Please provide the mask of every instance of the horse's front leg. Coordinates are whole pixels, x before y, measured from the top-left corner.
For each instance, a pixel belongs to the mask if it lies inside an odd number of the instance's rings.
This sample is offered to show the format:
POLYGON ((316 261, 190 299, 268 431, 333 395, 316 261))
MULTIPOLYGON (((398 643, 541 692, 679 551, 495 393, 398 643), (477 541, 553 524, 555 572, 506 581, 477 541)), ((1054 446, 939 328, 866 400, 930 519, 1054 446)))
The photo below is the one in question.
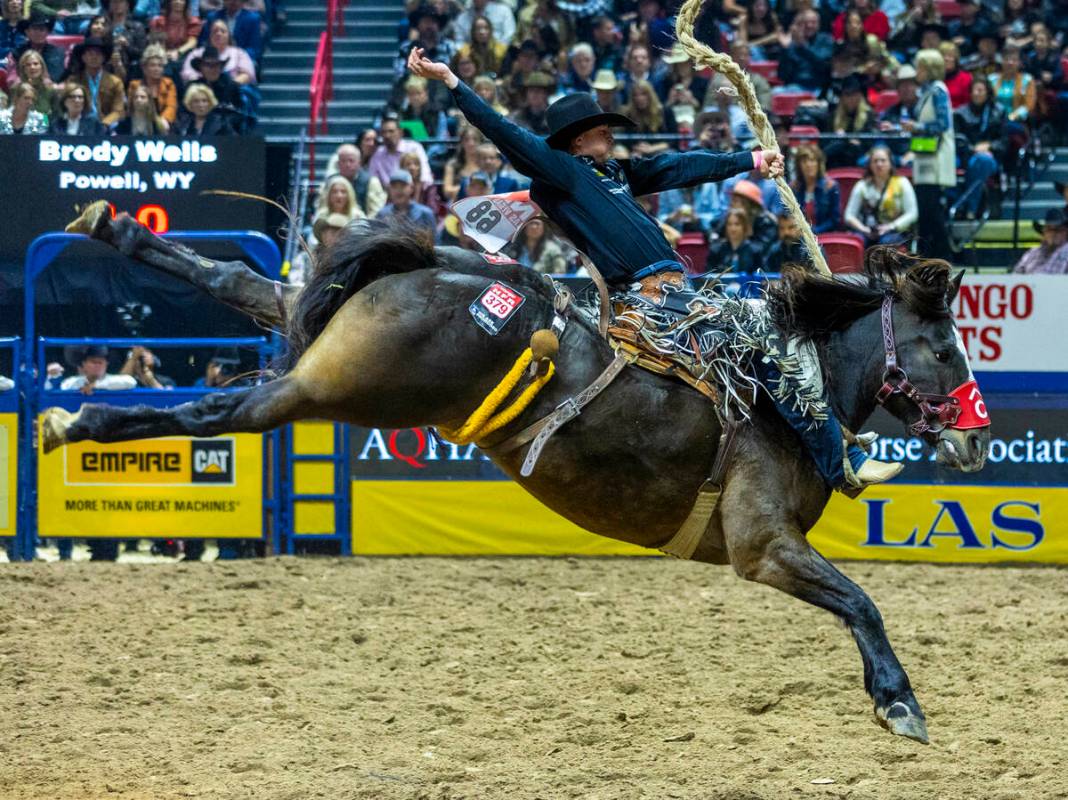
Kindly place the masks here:
POLYGON ((204 258, 189 248, 157 236, 124 212, 112 219, 106 201, 97 201, 86 208, 78 219, 66 227, 68 232, 83 233, 113 247, 126 256, 193 285, 218 300, 256 319, 266 326, 281 330, 285 325, 285 313, 299 291, 299 287, 277 283, 262 276, 240 261, 224 262, 204 258))
MULTIPOLYGON (((911 687, 910 682, 887 638, 880 612, 865 592, 810 546, 797 520, 807 515, 800 507, 808 504, 809 513, 824 506, 825 494, 814 467, 800 461, 800 453, 795 465, 798 474, 791 481, 780 475, 774 483, 767 481, 767 459, 736 463, 721 501, 724 537, 731 564, 741 577, 768 585, 839 616, 854 636, 863 662, 865 688, 874 700, 876 717, 893 733, 926 743, 928 739, 925 718, 911 687), (799 491, 819 499, 817 504, 807 503, 795 494, 799 491), (807 484, 813 491, 802 492, 807 484)), ((777 461, 781 470, 788 470, 791 459, 780 453, 777 461)))

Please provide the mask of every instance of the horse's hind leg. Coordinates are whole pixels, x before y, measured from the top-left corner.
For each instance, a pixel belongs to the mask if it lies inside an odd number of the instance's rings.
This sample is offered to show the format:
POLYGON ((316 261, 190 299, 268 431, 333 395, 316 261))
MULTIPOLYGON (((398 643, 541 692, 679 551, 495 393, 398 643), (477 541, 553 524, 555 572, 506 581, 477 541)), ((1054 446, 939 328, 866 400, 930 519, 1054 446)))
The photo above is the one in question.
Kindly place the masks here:
POLYGON ((256 319, 269 327, 281 329, 285 324, 284 309, 288 307, 299 291, 298 287, 277 283, 260 275, 240 261, 226 262, 215 261, 200 256, 188 247, 160 238, 125 213, 112 219, 106 202, 99 201, 87 207, 79 218, 66 227, 68 232, 86 234, 113 247, 128 257, 189 283, 220 301, 256 319))
POLYGON ((42 423, 43 449, 48 452, 64 444, 86 440, 112 442, 180 435, 208 437, 229 432, 263 432, 295 420, 316 415, 316 409, 293 377, 285 377, 279 380, 244 390, 207 395, 199 400, 170 408, 156 408, 147 406, 117 407, 101 404, 86 404, 75 414, 54 407, 45 412, 42 423))
POLYGON ((753 484, 749 484, 746 499, 730 497, 724 509, 724 531, 731 564, 742 578, 766 584, 833 613, 846 623, 858 646, 863 662, 865 688, 873 698, 877 717, 892 732, 924 743, 928 741, 925 718, 915 697, 908 678, 887 638, 880 613, 866 593, 812 548, 795 522, 789 520, 784 512, 753 503, 753 484))

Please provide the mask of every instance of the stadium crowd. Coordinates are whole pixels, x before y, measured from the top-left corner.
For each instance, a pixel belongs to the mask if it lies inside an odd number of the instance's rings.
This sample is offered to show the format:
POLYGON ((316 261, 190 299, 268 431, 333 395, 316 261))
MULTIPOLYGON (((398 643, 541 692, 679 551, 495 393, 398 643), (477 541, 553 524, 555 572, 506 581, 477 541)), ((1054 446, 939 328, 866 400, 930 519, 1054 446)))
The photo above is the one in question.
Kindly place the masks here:
POLYGON ((259 98, 258 71, 274 10, 269 0, 223 0, 0 0, 0 134, 115 135, 172 135, 188 139, 247 133, 254 129, 259 98))
MULTIPOLYGON (((696 36, 744 65, 787 155, 791 184, 816 234, 843 234, 864 245, 922 240, 925 254, 950 257, 946 224, 951 212, 962 218, 999 214, 1000 197, 1024 147, 1054 145, 1068 128, 1068 0, 748 0, 713 0, 699 16, 696 36)), ((374 128, 362 132, 332 158, 312 227, 318 232, 352 218, 401 215, 433 231, 439 242, 476 247, 446 210, 451 202, 475 194, 502 193, 526 186, 478 131, 465 124, 444 84, 406 75, 405 62, 412 47, 424 48, 429 59, 448 62, 455 73, 499 112, 536 133, 547 134, 546 107, 565 93, 591 92, 605 110, 621 111, 637 123, 634 133, 617 135, 617 157, 647 156, 672 147, 732 151, 756 146, 745 115, 720 74, 696 71, 674 38, 674 0, 534 0, 518 7, 513 0, 414 0, 399 27, 394 86, 374 128)), ((708 269, 773 270, 799 253, 798 228, 788 220, 772 183, 751 174, 693 189, 666 192, 649 202, 671 242, 696 233, 709 243, 708 269)), ((539 223, 519 238, 511 255, 546 272, 577 263, 565 244, 539 223)))

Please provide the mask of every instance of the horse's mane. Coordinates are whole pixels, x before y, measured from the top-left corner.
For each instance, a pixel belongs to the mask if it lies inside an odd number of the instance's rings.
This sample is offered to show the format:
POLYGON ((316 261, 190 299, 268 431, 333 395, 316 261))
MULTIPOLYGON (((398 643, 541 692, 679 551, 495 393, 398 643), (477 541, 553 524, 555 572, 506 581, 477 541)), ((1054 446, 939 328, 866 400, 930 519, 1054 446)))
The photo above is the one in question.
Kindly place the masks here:
POLYGON ((860 318, 880 308, 886 294, 892 294, 923 319, 937 320, 951 317, 950 265, 943 260, 917 258, 890 247, 874 247, 866 253, 863 272, 827 278, 795 265, 784 270, 781 280, 768 287, 768 306, 773 321, 785 335, 806 338, 822 338, 835 331, 843 330, 860 318))
POLYGON ((435 247, 431 233, 404 220, 358 220, 345 228, 331 247, 320 250, 316 257, 314 271, 295 301, 291 311, 287 335, 289 347, 284 366, 292 367, 323 330, 334 315, 348 299, 362 289, 383 276, 434 268, 444 268, 459 273, 476 275, 490 279, 503 277, 510 282, 544 294, 549 289, 540 274, 517 265, 490 265, 477 253, 449 247, 435 247))

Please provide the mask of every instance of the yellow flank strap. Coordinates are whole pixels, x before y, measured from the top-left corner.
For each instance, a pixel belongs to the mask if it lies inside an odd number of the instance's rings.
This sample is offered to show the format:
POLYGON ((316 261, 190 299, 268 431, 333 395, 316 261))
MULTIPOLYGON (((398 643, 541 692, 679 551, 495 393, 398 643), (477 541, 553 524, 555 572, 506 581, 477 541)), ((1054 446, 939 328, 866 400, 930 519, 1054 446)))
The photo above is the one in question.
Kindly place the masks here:
POLYGON ((540 390, 554 376, 555 366, 551 361, 545 375, 537 378, 519 394, 517 398, 506 408, 498 413, 494 413, 512 392, 533 358, 531 348, 528 347, 519 357, 509 371, 459 429, 438 428, 443 438, 457 445, 465 445, 481 439, 515 420, 529 405, 540 390))

